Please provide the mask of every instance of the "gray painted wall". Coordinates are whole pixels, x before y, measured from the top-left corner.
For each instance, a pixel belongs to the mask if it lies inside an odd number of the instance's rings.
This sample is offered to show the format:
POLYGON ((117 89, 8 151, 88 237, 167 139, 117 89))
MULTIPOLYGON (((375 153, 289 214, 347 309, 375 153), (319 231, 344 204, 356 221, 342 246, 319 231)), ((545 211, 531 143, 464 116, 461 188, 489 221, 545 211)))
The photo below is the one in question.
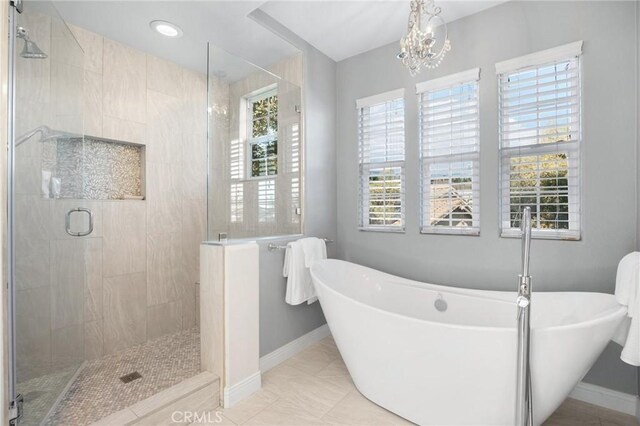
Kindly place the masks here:
MULTIPOLYGON (((250 15, 255 20, 281 36, 303 51, 305 69, 303 93, 305 124, 304 159, 304 235, 335 239, 337 223, 336 178, 335 112, 336 98, 336 63, 258 9, 250 15)), ((285 303, 286 280, 282 277, 283 251, 269 252, 265 246, 272 241, 260 242, 260 355, 263 356, 322 325, 326 322, 319 304, 291 306, 285 303)), ((336 249, 331 243, 328 247, 330 258, 336 249)), ((289 238, 276 241, 280 244, 296 238, 289 238)))
MULTIPOLYGON (((414 80, 395 58, 396 43, 339 62, 337 68, 337 152, 339 257, 405 277, 433 283, 474 288, 514 290, 520 259, 520 240, 498 237, 498 166, 496 62, 579 40, 584 40, 583 71, 584 90, 583 115, 583 239, 577 242, 534 240, 532 244, 532 268, 535 290, 559 291, 564 290, 614 292, 616 266, 621 257, 636 248, 636 179, 636 54, 636 4, 632 2, 510 2, 452 23, 449 28, 453 48, 438 70, 425 71, 414 80), (419 234, 417 102, 414 96, 416 82, 478 67, 482 68, 480 87, 481 111, 481 233, 480 237, 419 234), (357 189, 358 167, 355 99, 398 88, 406 88, 406 234, 363 232, 357 231, 357 189)), ((618 358, 620 348, 612 345, 584 380, 628 393, 637 393, 637 369, 622 363, 618 358)))

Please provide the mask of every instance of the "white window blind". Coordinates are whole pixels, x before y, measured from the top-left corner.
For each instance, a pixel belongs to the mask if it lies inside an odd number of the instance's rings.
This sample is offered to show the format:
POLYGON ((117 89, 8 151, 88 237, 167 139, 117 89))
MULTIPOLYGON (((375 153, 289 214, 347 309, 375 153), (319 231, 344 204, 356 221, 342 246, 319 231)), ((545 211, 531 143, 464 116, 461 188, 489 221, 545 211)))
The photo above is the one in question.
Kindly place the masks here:
POLYGON ((479 187, 479 96, 478 92, 479 68, 421 83, 416 86, 419 100, 419 118, 421 189, 421 232, 478 235, 480 230, 479 187))
MULTIPOLYGON (((501 204, 501 231, 503 236, 519 236, 521 215, 524 207, 530 206, 532 211, 532 236, 539 238, 566 239, 580 239, 580 167, 581 133, 581 89, 580 56, 582 43, 579 42, 524 57, 528 65, 517 69, 505 70, 505 63, 497 64, 499 87, 499 129, 501 168, 500 176, 501 204), (536 64, 536 54, 541 62, 536 64)), ((517 63, 518 59, 505 62, 517 63)))
POLYGON ((404 90, 401 89, 362 99, 357 101, 358 115, 359 155, 359 225, 361 230, 393 231, 398 232, 404 231, 404 214, 405 148, 404 125, 404 90))

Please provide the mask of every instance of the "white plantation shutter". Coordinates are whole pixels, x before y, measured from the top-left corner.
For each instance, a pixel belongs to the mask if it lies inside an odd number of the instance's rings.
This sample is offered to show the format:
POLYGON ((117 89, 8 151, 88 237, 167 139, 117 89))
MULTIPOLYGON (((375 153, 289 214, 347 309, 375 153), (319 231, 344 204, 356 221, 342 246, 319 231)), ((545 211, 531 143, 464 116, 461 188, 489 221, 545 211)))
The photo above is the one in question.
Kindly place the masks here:
POLYGON ((419 101, 419 124, 421 180, 421 233, 441 233, 479 235, 480 210, 479 205, 479 108, 478 90, 479 68, 422 83, 416 85, 419 101))
POLYGON ((358 100, 359 170, 359 225, 361 230, 404 231, 404 198, 405 160, 404 119, 404 91, 402 89, 358 100))
POLYGON ((580 239, 581 225, 580 200, 580 153, 582 141, 581 128, 581 91, 580 56, 582 43, 579 42, 524 57, 527 65, 516 69, 504 69, 511 63, 518 63, 518 59, 496 65, 499 83, 499 112, 501 217, 502 236, 520 236, 520 220, 523 208, 530 205, 532 212, 533 236, 539 238, 568 239, 580 239), (538 54, 540 62, 535 63, 538 54))

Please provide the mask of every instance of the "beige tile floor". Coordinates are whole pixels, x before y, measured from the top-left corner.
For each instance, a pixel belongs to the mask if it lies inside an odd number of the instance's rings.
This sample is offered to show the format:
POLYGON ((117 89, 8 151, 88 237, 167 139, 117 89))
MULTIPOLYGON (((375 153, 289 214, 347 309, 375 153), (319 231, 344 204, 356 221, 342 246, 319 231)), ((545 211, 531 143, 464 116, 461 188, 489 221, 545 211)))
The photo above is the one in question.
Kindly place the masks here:
MULTIPOLYGON (((218 409, 216 413, 220 425, 282 425, 291 426, 314 425, 410 425, 411 423, 376 405, 364 397, 357 391, 339 354, 330 336, 269 371, 263 375, 263 388, 248 399, 229 409, 218 409)), ((575 426, 579 425, 608 426, 637 426, 638 424, 633 417, 568 399, 545 424, 549 426, 575 426)), ((187 410, 190 408, 175 406, 176 410, 187 410)), ((162 424, 173 424, 167 418, 162 424)), ((212 414, 209 419, 217 419, 212 414)))

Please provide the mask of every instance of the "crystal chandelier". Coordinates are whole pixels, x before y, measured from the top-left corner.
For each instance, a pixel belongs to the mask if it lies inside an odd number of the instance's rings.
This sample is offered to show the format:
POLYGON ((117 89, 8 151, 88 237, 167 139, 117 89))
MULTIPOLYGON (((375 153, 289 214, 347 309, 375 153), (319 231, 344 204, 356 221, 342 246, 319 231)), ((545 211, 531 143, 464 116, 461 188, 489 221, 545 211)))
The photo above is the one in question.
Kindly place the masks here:
POLYGON ((397 56, 409 70, 412 76, 417 75, 423 66, 429 69, 436 68, 442 61, 447 52, 452 48, 448 36, 446 23, 440 16, 441 8, 435 5, 434 0, 411 0, 411 9, 408 21, 408 32, 400 41, 400 50, 397 56))

